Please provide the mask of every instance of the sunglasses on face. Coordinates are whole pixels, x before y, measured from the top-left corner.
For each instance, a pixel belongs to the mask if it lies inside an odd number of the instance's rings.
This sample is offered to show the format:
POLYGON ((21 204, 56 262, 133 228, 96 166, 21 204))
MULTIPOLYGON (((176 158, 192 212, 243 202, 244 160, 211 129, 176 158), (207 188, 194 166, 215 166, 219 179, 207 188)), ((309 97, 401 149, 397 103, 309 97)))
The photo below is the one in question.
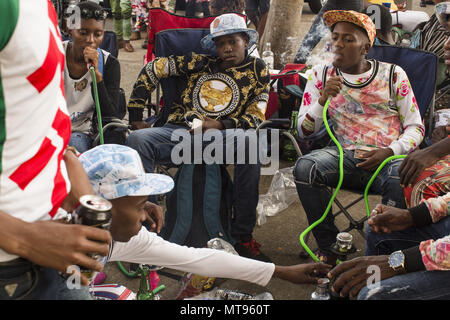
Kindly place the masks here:
MULTIPOLYGON (((104 10, 92 10, 85 8, 79 11, 82 19, 86 19, 87 20, 93 18, 91 19, 100 20, 106 20, 108 13, 104 10)), ((77 14, 77 10, 72 8, 69 8, 66 13, 65 12, 66 17, 71 17, 75 14, 76 15, 77 14)))
POLYGON ((81 17, 84 19, 90 19, 92 18, 96 20, 106 20, 107 16, 108 13, 106 11, 102 10, 90 10, 85 8, 81 10, 81 17))

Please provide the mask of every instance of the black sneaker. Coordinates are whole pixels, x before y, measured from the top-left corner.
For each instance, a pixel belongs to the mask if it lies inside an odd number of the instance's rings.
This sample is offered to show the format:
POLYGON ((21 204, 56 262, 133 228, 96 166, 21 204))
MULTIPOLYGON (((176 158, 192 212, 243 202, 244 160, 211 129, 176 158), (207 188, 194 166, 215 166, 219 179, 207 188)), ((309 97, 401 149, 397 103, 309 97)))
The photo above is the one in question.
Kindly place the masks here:
POLYGON ((261 246, 260 244, 256 242, 254 238, 252 238, 247 242, 240 242, 236 243, 234 247, 237 252, 240 256, 265 262, 272 262, 269 257, 268 257, 262 253, 259 249, 261 246))

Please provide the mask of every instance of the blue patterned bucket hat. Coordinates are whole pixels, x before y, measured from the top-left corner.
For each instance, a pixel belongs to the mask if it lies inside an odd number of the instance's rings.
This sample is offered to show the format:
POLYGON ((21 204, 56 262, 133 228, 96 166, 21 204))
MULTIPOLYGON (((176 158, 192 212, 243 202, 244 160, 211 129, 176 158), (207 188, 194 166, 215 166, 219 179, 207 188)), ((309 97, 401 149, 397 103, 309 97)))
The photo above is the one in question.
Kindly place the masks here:
POLYGON ((257 43, 259 38, 256 30, 247 28, 245 20, 242 16, 232 13, 224 14, 219 16, 212 21, 210 25, 210 34, 206 36, 201 40, 201 44, 203 48, 208 49, 215 49, 214 38, 222 36, 231 34, 244 32, 248 35, 250 39, 249 46, 257 43))
POLYGON ((142 196, 163 194, 169 192, 174 186, 174 182, 172 178, 166 175, 145 173, 141 159, 137 151, 129 147, 115 144, 104 144, 96 147, 81 154, 79 158, 87 174, 95 193, 100 196, 109 200, 126 196, 142 196))

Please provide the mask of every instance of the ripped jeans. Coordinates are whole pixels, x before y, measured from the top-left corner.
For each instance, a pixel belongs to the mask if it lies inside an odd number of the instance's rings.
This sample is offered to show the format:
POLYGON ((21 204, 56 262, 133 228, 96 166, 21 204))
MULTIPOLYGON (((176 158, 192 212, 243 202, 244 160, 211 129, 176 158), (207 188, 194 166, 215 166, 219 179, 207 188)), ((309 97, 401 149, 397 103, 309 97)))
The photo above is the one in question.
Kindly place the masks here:
MULTIPOLYGON (((326 187, 336 187, 339 180, 339 152, 337 146, 332 146, 317 150, 314 150, 310 153, 298 159, 294 170, 294 174, 296 186, 299 197, 307 216, 310 225, 320 219, 325 211, 331 197, 326 187)), ((370 192, 381 195, 383 204, 401 208, 406 208, 403 191, 399 182, 398 169, 403 159, 397 159, 391 161, 381 170, 370 188, 370 192)), ((363 192, 373 173, 355 166, 362 161, 353 157, 354 151, 348 150, 344 150, 344 176, 342 187, 363 192)), ((336 242, 336 236, 339 232, 334 223, 334 219, 331 209, 324 221, 312 230, 314 236, 318 244, 320 250, 326 253, 330 253, 330 247, 336 242)))
POLYGON ((359 293, 357 299, 360 300, 450 300, 450 271, 419 271, 396 276, 381 281, 379 287, 372 288, 364 287, 359 293))
MULTIPOLYGON (((358 299, 365 300, 394 300, 398 299, 405 300, 421 300, 450 299, 450 271, 426 271, 414 272, 400 275, 387 279, 381 281, 379 287, 372 288, 368 287, 364 287, 358 295, 358 299)), ((400 231, 396 231, 389 234, 378 234, 371 232, 367 227, 366 250, 366 255, 387 255, 398 250, 402 250, 419 245, 423 241, 431 239, 436 240, 444 237, 450 234, 450 215, 437 222, 420 228, 413 227, 400 231)))

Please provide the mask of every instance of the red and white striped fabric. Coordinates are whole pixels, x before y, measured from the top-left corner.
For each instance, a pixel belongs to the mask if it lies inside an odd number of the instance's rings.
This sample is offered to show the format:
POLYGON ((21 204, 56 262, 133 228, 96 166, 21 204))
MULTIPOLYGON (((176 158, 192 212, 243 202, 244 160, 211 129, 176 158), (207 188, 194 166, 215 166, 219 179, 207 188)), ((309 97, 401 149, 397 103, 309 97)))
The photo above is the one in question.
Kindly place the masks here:
POLYGON ((95 299, 102 300, 136 300, 136 294, 129 289, 121 285, 117 284, 107 284, 105 285, 96 285, 89 288, 89 292, 95 299))
MULTIPOLYGON (((49 0, 2 0, 5 8, 3 15, 0 11, 0 20, 9 19, 9 25, 16 23, 10 30, 11 34, 5 45, 0 45, 0 119, 4 119, 0 124, 0 210, 28 222, 52 219, 70 189, 70 184, 62 156, 70 137, 71 127, 65 101, 63 80, 64 54, 55 11, 49 0), (16 17, 10 12, 16 12, 16 17)), ((0 250, 0 262, 16 258, 0 250)))

